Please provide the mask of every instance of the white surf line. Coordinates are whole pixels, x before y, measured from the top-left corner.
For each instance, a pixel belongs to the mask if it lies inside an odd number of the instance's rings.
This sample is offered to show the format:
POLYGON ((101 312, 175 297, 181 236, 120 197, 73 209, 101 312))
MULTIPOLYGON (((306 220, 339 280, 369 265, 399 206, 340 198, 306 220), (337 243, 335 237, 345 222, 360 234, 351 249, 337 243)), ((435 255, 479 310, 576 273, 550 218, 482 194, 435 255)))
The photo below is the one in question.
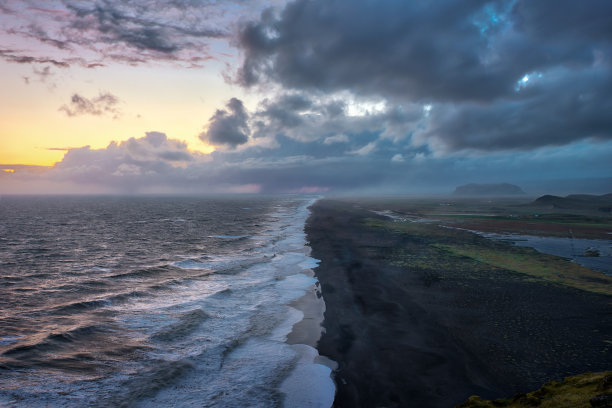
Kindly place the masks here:
MULTIPOLYGON (((300 408, 305 407, 328 408, 332 406, 335 397, 336 387, 331 375, 337 364, 324 356, 320 356, 315 346, 322 333, 323 312, 325 307, 323 298, 318 298, 315 293, 317 281, 312 269, 317 267, 318 261, 310 256, 310 247, 304 243, 304 261, 299 263, 304 269, 299 273, 316 281, 308 289, 307 293, 296 302, 322 302, 322 305, 310 304, 303 304, 305 310, 294 309, 300 316, 293 326, 294 327, 306 317, 306 311, 309 319, 315 319, 318 324, 319 333, 315 335, 316 339, 312 345, 306 344, 292 344, 291 348, 296 352, 298 359, 294 368, 291 373, 282 383, 279 390, 286 395, 282 405, 286 408, 300 408), (323 310, 314 310, 321 306, 323 310)), ((305 211, 304 224, 300 235, 306 243, 305 224, 311 212, 307 209, 320 198, 316 198, 307 202, 299 211, 305 211)), ((300 340, 308 341, 306 335, 300 340)))

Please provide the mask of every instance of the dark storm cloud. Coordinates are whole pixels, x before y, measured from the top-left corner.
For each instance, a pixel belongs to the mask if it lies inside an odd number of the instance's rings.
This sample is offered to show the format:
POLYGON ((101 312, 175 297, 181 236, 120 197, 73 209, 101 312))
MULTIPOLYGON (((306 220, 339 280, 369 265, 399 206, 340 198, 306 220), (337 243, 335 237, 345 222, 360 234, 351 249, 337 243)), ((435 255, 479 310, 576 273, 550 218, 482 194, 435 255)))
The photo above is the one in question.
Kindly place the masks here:
POLYGON ((217 38, 228 34, 216 29, 198 29, 187 26, 183 26, 166 21, 160 18, 156 19, 144 17, 151 8, 168 7, 168 5, 138 2, 128 5, 112 1, 105 0, 87 4, 75 4, 71 2, 66 2, 66 7, 75 13, 75 17, 70 24, 70 28, 85 31, 90 31, 94 30, 98 32, 97 41, 105 43, 123 43, 141 50, 149 50, 164 53, 172 53, 188 45, 188 39, 192 37, 208 37, 217 38))
MULTIPOLYGON (((313 102, 306 96, 299 94, 285 94, 273 99, 266 99, 261 102, 258 111, 255 116, 260 121, 256 126, 265 134, 269 134, 270 131, 281 132, 285 129, 292 129, 304 124, 305 120, 303 113, 313 107, 313 102)), ((261 133, 256 133, 253 137, 261 137, 261 133)))
POLYGON ((548 44, 555 43, 560 44, 570 42, 572 47, 577 49, 578 45, 604 43, 610 44, 612 36, 612 29, 610 13, 612 12, 612 4, 605 0, 592 0, 581 2, 565 0, 556 3, 554 8, 550 3, 533 1, 518 1, 512 11, 512 18, 517 29, 522 32, 529 38, 548 44))
POLYGON ((247 123, 248 119, 248 115, 241 100, 233 98, 226 104, 226 109, 218 110, 215 113, 210 119, 207 131, 200 134, 199 136, 201 140, 216 146, 225 146, 234 148, 247 142, 250 131, 247 123))
MULTIPOLYGON (((30 57, 31 52, 23 50, 14 55, 12 60, 22 62, 38 62, 34 59, 50 59, 69 65, 75 63, 74 54, 86 55, 94 60, 80 63, 84 66, 110 60, 133 65, 161 61, 192 67, 201 66, 204 61, 221 57, 221 53, 213 53, 210 48, 212 42, 219 39, 230 39, 233 26, 238 19, 258 13, 267 2, 256 0, 249 2, 249 7, 244 7, 241 0, 229 0, 222 2, 214 0, 134 0, 130 1, 104 0, 87 1, 77 0, 24 0, 0 7, 0 32, 18 40, 25 40, 30 44, 35 41, 36 56, 30 57)), ((10 55, 0 55, 6 59, 11 59, 10 55)))
POLYGON ((525 73, 561 64, 588 65, 593 62, 595 50, 611 45, 610 29, 612 4, 605 0, 585 2, 563 1, 554 5, 534 5, 530 2, 474 1, 447 0, 443 2, 358 1, 296 0, 288 5, 276 19, 270 10, 264 13, 260 21, 246 25, 241 32, 240 43, 247 54, 240 73, 244 84, 249 85, 269 79, 290 87, 330 91, 349 89, 364 93, 441 100, 489 100, 512 92, 516 81, 525 73), (543 7, 556 10, 544 13, 543 7))
POLYGON ((502 149, 525 149, 543 146, 559 146, 583 139, 604 140, 612 139, 612 98, 612 76, 609 71, 594 69, 586 73, 569 72, 551 73, 549 78, 532 79, 519 93, 525 93, 524 97, 513 99, 501 99, 486 105, 467 103, 458 105, 448 104, 441 104, 433 108, 426 129, 417 132, 416 138, 424 143, 431 142, 438 144, 446 151, 473 149, 492 151, 502 149))
MULTIPOLYGON (((583 139, 606 139, 612 137, 612 127, 609 120, 612 40, 612 2, 601 0, 582 2, 564 0, 553 4, 529 1, 392 1, 294 0, 277 14, 272 10, 265 11, 259 20, 243 25, 238 42, 246 54, 237 78, 244 86, 263 85, 272 82, 295 91, 315 94, 346 92, 361 96, 383 98, 391 105, 418 103, 434 108, 426 120, 415 125, 413 116, 408 121, 397 115, 393 122, 387 117, 385 129, 395 128, 396 135, 404 131, 404 138, 416 133, 415 143, 419 145, 430 143, 432 149, 444 148, 445 152, 466 149, 492 150, 501 149, 528 149, 540 146, 560 145, 583 139)), ((278 111, 275 116, 287 127, 301 125, 294 114, 282 115, 278 111)))
POLYGON ((312 107, 312 101, 307 98, 306 96, 298 94, 289 94, 287 95, 283 95, 272 101, 266 100, 261 103, 263 110, 259 112, 259 116, 265 117, 279 124, 280 126, 290 128, 296 127, 303 123, 303 120, 300 114, 312 107))
MULTIPOLYGON (((24 36, 24 37, 36 39, 42 43, 48 44, 56 48, 63 50, 70 50, 70 42, 67 40, 61 40, 54 38, 45 31, 40 25, 32 23, 23 28, 17 29, 11 29, 7 30, 7 34, 14 34, 24 36)), ((35 9, 29 8, 32 10, 46 12, 46 10, 39 9, 35 9)))
POLYGON ((318 149, 325 152, 335 149, 342 149, 347 155, 358 150, 366 144, 383 140, 392 140, 399 143, 406 143, 412 129, 416 127, 422 116, 422 106, 408 103, 402 106, 385 104, 385 101, 355 98, 348 95, 310 95, 306 93, 291 92, 264 99, 250 118, 253 139, 258 141, 267 140, 269 146, 275 146, 274 139, 282 136, 302 142, 317 142, 318 149), (367 133, 369 139, 364 144, 363 137, 367 133))
POLYGON ((242 83, 249 85, 267 79, 278 81, 289 87, 330 91, 349 89, 367 94, 404 95, 409 97, 484 98, 504 92, 504 85, 490 75, 482 76, 480 53, 488 44, 476 26, 469 23, 469 18, 479 10, 481 2, 446 2, 445 8, 433 2, 365 1, 308 1, 298 0, 288 5, 277 20, 268 12, 260 21, 246 26, 241 33, 240 41, 247 54, 241 72, 242 83), (478 81, 479 86, 473 86, 478 81))
POLYGON ((59 110, 64 112, 70 117, 88 114, 89 115, 99 116, 109 114, 116 118, 120 113, 118 107, 119 99, 111 93, 106 92, 92 98, 86 98, 76 93, 72 95, 70 103, 60 107, 59 110))

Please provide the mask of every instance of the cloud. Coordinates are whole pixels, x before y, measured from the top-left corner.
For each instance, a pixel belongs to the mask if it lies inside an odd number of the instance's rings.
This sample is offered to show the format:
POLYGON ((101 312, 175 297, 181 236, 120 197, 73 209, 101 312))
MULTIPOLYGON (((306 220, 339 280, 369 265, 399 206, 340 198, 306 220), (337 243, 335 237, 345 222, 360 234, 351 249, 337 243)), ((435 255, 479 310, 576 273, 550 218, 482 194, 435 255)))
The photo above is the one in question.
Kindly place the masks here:
POLYGON ((353 1, 295 0, 287 5, 277 18, 269 11, 263 14, 260 20, 245 25, 241 32, 240 43, 247 55, 239 73, 242 84, 249 85, 268 80, 278 82, 289 88, 331 91, 349 89, 363 94, 454 101, 480 101, 494 99, 512 92, 516 80, 526 73, 562 64, 571 64, 577 67, 589 66, 593 61, 593 51, 606 49, 612 42, 606 18, 612 11, 612 5, 604 0, 593 1, 588 6, 565 0, 552 13, 549 6, 535 5, 528 1, 496 1, 485 3, 479 1, 407 2, 357 0, 353 1))
POLYGON ((163 17, 163 12, 177 12, 180 16, 188 17, 180 8, 184 6, 189 9, 195 9, 186 2, 179 2, 169 3, 163 6, 158 4, 155 11, 147 8, 156 6, 149 2, 139 1, 128 4, 106 0, 83 4, 66 3, 66 8, 73 13, 73 18, 68 29, 82 32, 95 33, 97 42, 113 44, 121 43, 139 50, 147 50, 163 53, 173 53, 178 50, 189 46, 189 38, 216 38, 228 35, 223 30, 212 28, 196 28, 196 24, 189 24, 189 19, 184 20, 182 24, 179 20, 169 20, 163 17), (162 13, 158 12, 161 6, 162 13))
POLYGON ((160 161, 167 162, 186 162, 194 160, 194 155, 188 151, 187 145, 183 142, 173 139, 168 139, 165 133, 153 131, 147 132, 145 137, 140 139, 131 138, 121 144, 129 154, 132 159, 139 161, 156 162, 160 161))
POLYGON ((53 89, 57 87, 55 83, 49 80, 56 74, 51 70, 51 66, 47 65, 39 69, 35 64, 32 68, 33 77, 29 76, 22 76, 25 84, 28 85, 34 81, 47 84, 50 89, 53 89))
MULTIPOLYGON (((413 148, 420 146, 437 154, 448 154, 458 151, 476 151, 527 150, 543 146, 559 146, 582 140, 605 140, 612 137, 609 96, 612 79, 612 31, 608 16, 612 14, 612 2, 596 0, 587 4, 566 0, 554 6, 524 0, 480 2, 448 0, 441 2, 427 2, 294 0, 280 11, 266 10, 259 19, 243 25, 237 42, 246 56, 235 78, 241 85, 261 90, 272 87, 311 97, 338 95, 382 101, 383 108, 368 115, 369 129, 397 143, 408 140, 413 148), (415 105, 422 110, 418 115, 415 105)), ((309 107, 317 116, 309 116, 281 104, 277 112, 269 106, 260 127, 255 132, 272 127, 284 134, 314 140, 316 131, 324 138, 354 133, 348 121, 334 120, 316 108, 309 107), (331 132, 331 123, 337 127, 331 132)), ((339 117, 346 116, 352 106, 340 103, 339 117)))
POLYGON ((95 97, 89 99, 76 93, 72 95, 70 104, 61 106, 59 110, 64 112, 70 117, 82 115, 90 115, 99 116, 109 114, 116 118, 121 114, 117 106, 119 102, 118 98, 110 93, 104 92, 95 97))
POLYGON ((415 139, 425 144, 432 144, 445 152, 469 149, 484 151, 507 150, 525 150, 545 146, 561 146, 581 140, 589 139, 595 142, 612 139, 612 101, 609 97, 612 92, 612 76, 609 71, 594 68, 583 72, 550 72, 536 83, 530 84, 522 91, 526 95, 511 99, 501 99, 486 105, 467 103, 458 105, 450 104, 442 104, 433 107, 429 116, 426 127, 417 131, 415 139))
POLYGON ((329 145, 337 143, 345 143, 349 142, 349 138, 348 136, 344 134, 339 134, 341 135, 337 135, 326 137, 323 142, 324 145, 329 145))
POLYGON ((205 161, 202 154, 189 151, 185 143, 175 139, 169 139, 164 133, 152 131, 140 138, 131 138, 122 142, 111 142, 106 149, 92 149, 88 146, 77 148, 69 148, 61 162, 57 163, 45 176, 54 181, 96 186, 106 191, 110 189, 117 192, 142 191, 152 187, 169 188, 177 182, 184 187, 189 185, 189 173, 186 169, 189 164, 205 161))
POLYGON ((0 49, 0 56, 9 62, 23 64, 48 64, 53 65, 59 68, 67 68, 71 65, 68 62, 45 57, 37 57, 25 55, 19 55, 18 51, 9 49, 0 49))
POLYGON ((399 154, 395 154, 390 161, 400 163, 405 161, 403 156, 402 155, 398 153, 399 154))
POLYGON ((272 80, 291 88, 330 91, 349 89, 365 94, 394 95, 408 95, 414 98, 432 97, 480 99, 504 92, 504 81, 494 81, 499 78, 498 68, 491 71, 497 76, 484 75, 479 54, 486 44, 477 27, 465 23, 479 10, 478 2, 460 2, 448 1, 441 3, 403 2, 388 2, 375 3, 364 0, 349 2, 337 1, 333 2, 297 0, 289 4, 276 19, 269 13, 263 15, 260 21, 246 25, 241 33, 240 42, 247 55, 239 74, 243 84, 251 85, 261 81, 272 80))
POLYGON ((52 76, 53 74, 50 67, 46 66, 41 69, 37 69, 36 67, 33 67, 33 73, 38 77, 40 82, 46 82, 48 78, 52 76))
POLYGON ((376 148, 376 142, 371 142, 357 149, 350 152, 348 153, 362 156, 366 156, 373 152, 376 148))
POLYGON ((275 145, 269 141, 281 136, 304 142, 318 141, 325 146, 325 149, 333 152, 339 149, 343 151, 354 150, 373 140, 363 140, 364 134, 368 133, 370 139, 379 137, 398 140, 405 139, 406 134, 398 131, 399 127, 398 120, 404 126, 415 127, 423 113, 420 106, 408 103, 401 107, 384 105, 380 108, 373 109, 374 104, 369 100, 345 93, 318 94, 291 91, 279 94, 273 97, 264 99, 251 116, 250 120, 254 141, 266 140, 271 147, 275 145))
POLYGON ((248 124, 248 115, 241 100, 233 97, 227 104, 225 109, 216 111, 209 121, 208 130, 198 135, 201 140, 215 146, 224 146, 234 148, 247 142, 249 137, 250 131, 248 124))
POLYGON ((222 2, 211 0, 178 0, 170 1, 148 0, 119 1, 111 0, 78 1, 68 0, 48 0, 42 5, 38 0, 24 0, 0 6, 0 32, 17 39, 18 43, 28 43, 28 50, 19 50, 16 54, 0 55, 4 59, 14 62, 35 63, 46 60, 55 62, 64 66, 75 64, 86 66, 101 64, 110 60, 133 65, 159 61, 186 66, 200 66, 209 59, 222 58, 221 53, 211 51, 211 44, 219 40, 228 40, 232 35, 233 26, 238 19, 253 15, 269 5, 282 4, 284 0, 267 1, 253 0, 248 7, 243 7, 242 0, 229 0, 222 2), (86 55, 87 61, 74 59, 75 54, 86 55))
MULTIPOLYGON (((190 151, 184 142, 169 138, 161 132, 148 132, 145 136, 112 143, 104 149, 92 149, 88 146, 68 149, 62 161, 52 167, 18 166, 0 166, 13 171, 0 171, 0 189, 5 193, 117 193, 128 194, 151 193, 191 193, 195 194, 236 192, 247 193, 259 192, 263 193, 320 192, 354 194, 451 192, 455 186, 468 182, 493 183, 502 180, 531 188, 530 193, 566 191, 582 184, 597 187, 597 191, 606 192, 611 187, 609 175, 609 158, 612 153, 612 141, 603 142, 594 149, 589 143, 579 142, 556 149, 539 149, 532 152, 497 153, 484 156, 436 157, 414 150, 399 148, 390 140, 378 141, 376 148, 366 156, 348 155, 341 150, 324 153, 319 141, 301 141, 279 136, 277 149, 264 148, 254 145, 235 150, 219 151, 206 155, 190 151)), ((362 135, 361 143, 369 138, 362 135)))

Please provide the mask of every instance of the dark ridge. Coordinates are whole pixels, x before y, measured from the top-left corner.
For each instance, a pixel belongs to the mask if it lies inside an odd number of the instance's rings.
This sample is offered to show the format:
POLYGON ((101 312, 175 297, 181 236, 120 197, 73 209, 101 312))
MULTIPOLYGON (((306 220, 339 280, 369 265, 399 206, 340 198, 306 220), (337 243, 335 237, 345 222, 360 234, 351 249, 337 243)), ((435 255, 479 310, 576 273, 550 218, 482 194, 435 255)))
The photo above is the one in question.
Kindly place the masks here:
POLYGON ((546 207, 550 209, 575 210, 593 210, 606 213, 612 212, 612 193, 601 195, 574 194, 563 197, 551 195, 545 195, 538 198, 530 204, 535 206, 546 207))

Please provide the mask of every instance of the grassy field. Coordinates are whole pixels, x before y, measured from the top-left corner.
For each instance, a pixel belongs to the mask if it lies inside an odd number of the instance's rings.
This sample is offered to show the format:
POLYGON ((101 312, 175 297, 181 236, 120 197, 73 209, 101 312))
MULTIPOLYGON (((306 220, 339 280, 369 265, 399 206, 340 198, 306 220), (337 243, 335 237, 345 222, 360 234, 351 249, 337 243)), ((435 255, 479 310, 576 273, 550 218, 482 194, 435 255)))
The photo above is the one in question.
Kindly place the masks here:
POLYGON ((584 208, 570 209, 547 208, 530 204, 532 199, 462 199, 450 198, 404 199, 397 198, 367 202, 367 207, 376 210, 386 210, 397 217, 414 220, 425 219, 449 226, 486 232, 507 233, 592 239, 610 239, 612 231, 612 214, 584 208))
POLYGON ((518 279, 540 280, 552 284, 563 285, 600 294, 612 295, 612 278, 559 257, 540 253, 532 248, 515 246, 505 242, 493 241, 472 233, 427 222, 398 221, 370 218, 365 221, 368 226, 387 230, 395 234, 405 234, 414 244, 392 249, 391 260, 392 264, 402 267, 421 269, 424 281, 431 283, 445 278, 445 271, 461 272, 465 277, 484 278, 495 278, 495 269, 501 269, 518 273, 518 279))
POLYGON ((533 278, 580 289, 608 295, 612 295, 612 278, 562 258, 540 253, 530 248, 508 246, 507 248, 485 248, 474 245, 436 245, 449 252, 450 257, 467 257, 478 262, 524 274, 533 278))

